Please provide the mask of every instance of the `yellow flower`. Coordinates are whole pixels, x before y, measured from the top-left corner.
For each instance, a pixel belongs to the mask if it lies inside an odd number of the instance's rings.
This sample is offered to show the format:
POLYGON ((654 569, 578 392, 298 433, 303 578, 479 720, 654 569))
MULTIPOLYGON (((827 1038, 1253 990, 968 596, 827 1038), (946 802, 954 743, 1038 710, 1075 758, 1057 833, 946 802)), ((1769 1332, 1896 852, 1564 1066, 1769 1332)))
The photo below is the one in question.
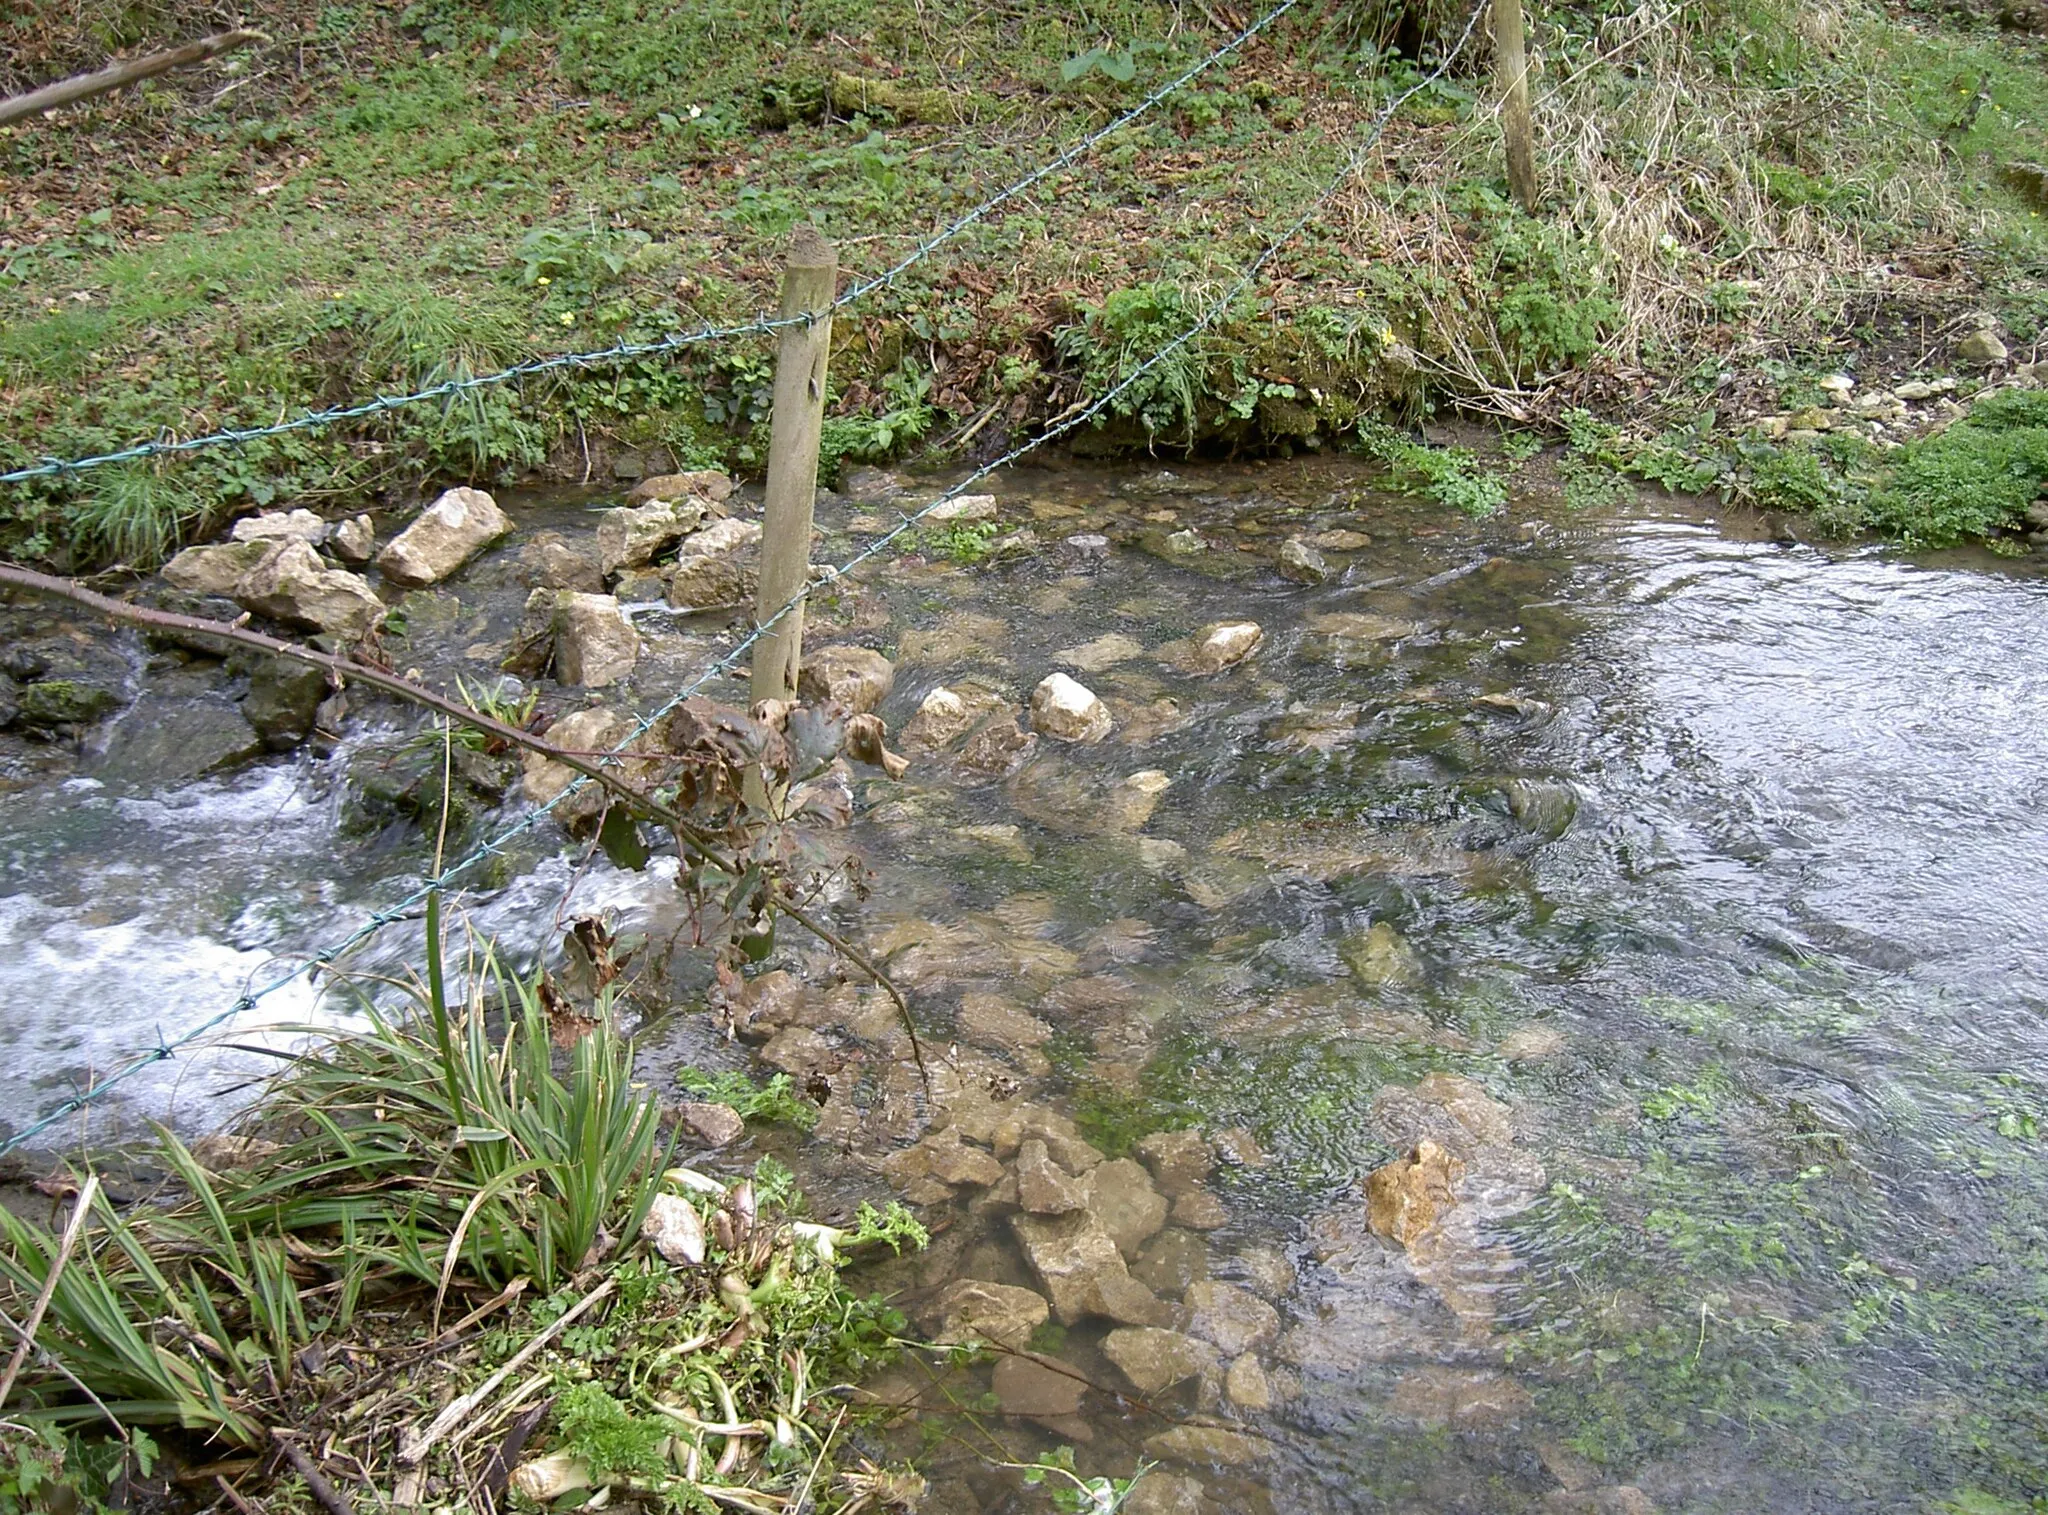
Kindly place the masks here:
POLYGON ((575 316, 569 312, 564 312, 559 317, 560 323, 566 326, 574 324, 575 316))
POLYGON ((537 285, 544 287, 550 285, 552 281, 550 277, 546 276, 539 276, 536 281, 537 285))

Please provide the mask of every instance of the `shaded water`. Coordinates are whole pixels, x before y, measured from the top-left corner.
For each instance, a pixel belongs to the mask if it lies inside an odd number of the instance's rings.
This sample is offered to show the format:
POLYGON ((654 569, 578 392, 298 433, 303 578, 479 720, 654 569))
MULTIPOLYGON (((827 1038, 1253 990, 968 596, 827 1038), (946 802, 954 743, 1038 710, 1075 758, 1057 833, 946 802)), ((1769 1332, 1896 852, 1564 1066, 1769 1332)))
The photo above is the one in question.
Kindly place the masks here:
MULTIPOLYGON (((1050 1429, 983 1400, 990 1369, 899 1373, 883 1388, 959 1414, 925 1417, 935 1511, 1043 1508, 1043 1499, 967 1453, 1076 1445, 1083 1470, 1125 1475, 1146 1451, 1162 1463, 1138 1508, 1224 1511, 1930 1510, 1968 1490, 2019 1502, 2048 1492, 2043 1036, 2048 764, 2041 581, 1987 560, 1927 564, 1758 543, 1666 507, 1533 527, 1534 510, 1475 527, 1372 495, 1355 469, 1319 464, 1186 473, 1021 475, 1005 482, 1006 511, 1047 537, 1103 530, 1116 544, 1103 562, 1053 552, 975 573, 917 561, 890 566, 816 610, 816 624, 894 654, 893 731, 935 686, 978 677, 1023 699, 1066 650, 1118 631, 1138 650, 1081 677, 1120 717, 1100 746, 1041 750, 1002 781, 926 761, 901 785, 862 780, 853 840, 876 876, 870 898, 837 909, 911 984, 940 1065, 934 1112, 896 1061, 885 1017, 847 1015, 770 1050, 832 1087, 812 1161, 877 1194, 887 1151, 967 1112, 1049 1106, 1114 1157, 1156 1129, 1234 1134, 1210 1188, 1222 1211, 1132 1244, 1136 1272, 1170 1302, 1196 1271, 1273 1305, 1250 1347, 1274 1403, 1250 1411, 1201 1378, 1131 1403, 1098 1319, 1040 1332, 1034 1343, 1097 1385, 1050 1429), (1367 1230, 1360 1179, 1426 1134, 1450 1144, 1467 1171, 1435 1235, 1404 1251, 1367 1230), (1177 672, 1159 651, 1209 622, 1249 618, 1266 632, 1254 659, 1209 679, 1177 672), (1372 533, 1313 588, 1272 572, 1280 541, 1339 528, 1372 533), (1147 816, 1121 784, 1138 770, 1171 780, 1147 816), (1252 1437, 1156 1440, 1181 1420, 1252 1437), (1165 539, 1193 527, 1211 544, 1191 558, 1165 539)), ((359 900, 388 898, 392 853, 336 846, 329 768, 281 763, 157 798, 83 791, 0 800, 0 976, 13 1058, 39 1075, 3 1096, 13 1119, 140 1025, 179 1024, 278 950, 318 944, 359 900)), ((967 1187, 931 1205, 933 1252, 875 1275, 910 1307, 962 1276, 1034 1287, 1005 1208, 967 1187)), ((478 910, 485 927, 532 940, 553 920, 572 863, 552 853, 478 910)), ((663 885, 594 871, 577 904, 660 921, 663 885)), ((708 647, 708 630, 657 619, 644 697, 708 647)), ((656 1034, 658 1055, 739 1058, 689 1016, 656 1034)), ((417 654, 434 674, 458 667, 467 624, 417 654)), ((823 513, 833 559, 858 501, 823 513)))

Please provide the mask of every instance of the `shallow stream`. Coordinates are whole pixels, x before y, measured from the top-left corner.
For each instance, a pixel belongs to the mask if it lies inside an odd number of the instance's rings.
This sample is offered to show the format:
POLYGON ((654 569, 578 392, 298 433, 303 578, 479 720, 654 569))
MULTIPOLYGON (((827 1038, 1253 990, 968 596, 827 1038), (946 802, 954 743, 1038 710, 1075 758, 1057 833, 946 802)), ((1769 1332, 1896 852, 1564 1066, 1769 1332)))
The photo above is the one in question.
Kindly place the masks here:
MULTIPOLYGON (((874 1272, 927 1327, 931 1297, 963 1278, 1038 1289, 1001 1190, 938 1183, 890 1154, 950 1120, 976 1138, 1022 1111, 1046 1110, 1114 1162, 1160 1131, 1198 1130, 1218 1160, 1196 1202, 1127 1223, 1127 1264, 1180 1330, 1216 1347, 1180 1383, 1138 1396, 1103 1348, 1110 1320, 1047 1321, 1031 1344, 1090 1384, 1069 1401, 990 1392, 989 1369, 897 1371, 879 1391, 919 1401, 935 1512, 1045 1508, 979 1455, 1075 1445, 1082 1470, 1122 1475, 1151 1458, 1136 1511, 1824 1511, 2021 1510, 2048 1490, 2048 1085, 2042 1079, 2048 907, 2048 581, 1990 558, 1930 562, 1773 544, 1669 502, 1568 518, 1533 500, 1480 525, 1386 498, 1349 464, 1021 474, 1002 481, 1003 513, 1046 544, 1019 562, 965 570, 937 557, 892 562, 817 606, 812 637, 879 647, 898 665, 883 713, 898 731, 934 687, 980 684, 1017 702, 1061 666, 1108 701, 1118 726, 1097 746, 1043 742, 1007 777, 928 757, 900 784, 862 777, 852 838, 873 886, 835 908, 911 988, 937 1068, 928 1103, 884 1015, 854 991, 782 1028, 770 1052, 829 1097, 808 1161, 849 1197, 910 1185, 939 1236, 924 1258, 874 1272), (1363 1176, 1428 1137, 1459 1167, 1446 1214, 1406 1248, 1367 1228, 1363 1176), (1176 667, 1175 648, 1210 622, 1260 624, 1252 658, 1210 677, 1176 667), (1283 579, 1274 554, 1290 536, 1326 542, 1327 583, 1283 579), (1106 556, 1059 545, 1083 532, 1110 538, 1106 556)), ((213 1013, 282 956, 319 947, 407 889, 424 856, 416 834, 340 834, 342 754, 273 759, 169 791, 86 776, 0 798, 0 1043, 17 1072, 0 1093, 0 1121, 20 1122, 137 1046, 213 1013)), ((620 876, 541 834, 469 902, 478 928, 524 944, 551 935, 573 875, 574 908, 660 931, 675 919, 662 876, 620 876)), ((408 656, 432 678, 480 678, 524 596, 513 542, 412 615, 408 656)), ((258 1059, 217 1050, 163 1064, 90 1119, 102 1136, 165 1112, 189 1128, 217 1122, 258 1059)), ((717 645, 722 628, 653 613, 631 701, 647 709, 717 645)), ((648 1027, 650 1076, 683 1059, 748 1064, 688 1009, 648 1027)), ((589 531, 583 499, 511 502, 524 530, 589 531)), ((819 561, 845 556, 848 522, 888 502, 832 501, 819 561)), ((250 1022, 335 1012, 295 986, 250 1022)), ((784 965, 817 981, 825 960, 786 942, 784 965)), ((403 962, 402 927, 358 962, 403 962)))

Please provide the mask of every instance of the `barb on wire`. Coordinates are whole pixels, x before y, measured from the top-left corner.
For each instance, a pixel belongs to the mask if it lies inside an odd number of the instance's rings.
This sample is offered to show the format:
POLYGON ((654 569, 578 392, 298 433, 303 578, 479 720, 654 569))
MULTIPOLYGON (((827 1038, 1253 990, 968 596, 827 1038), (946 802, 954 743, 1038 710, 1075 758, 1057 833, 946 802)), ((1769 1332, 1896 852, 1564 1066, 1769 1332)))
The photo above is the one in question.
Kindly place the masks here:
MULTIPOLYGON (((622 342, 605 349, 535 358, 489 374, 459 377, 405 393, 308 412, 275 424, 246 428, 226 428, 181 439, 155 440, 108 452, 69 459, 50 458, 0 474, 0 484, 13 484, 87 471, 98 467, 187 453, 315 429, 502 385, 549 372, 604 365, 675 352, 688 347, 810 324, 816 316, 808 313, 724 326, 709 326, 648 342, 622 342)), ((1096 145, 1146 114, 1205 71, 1235 53, 1303 1, 1281 0, 1272 10, 1128 110, 1005 187, 930 237, 881 273, 852 284, 832 302, 836 313, 888 286, 1004 204, 1091 152, 1096 145)))
MULTIPOLYGON (((1217 323, 1281 252, 1360 169, 1403 104, 1442 77, 1469 45, 1488 0, 1478 0, 1458 40, 1431 71, 1391 98, 1375 115, 1359 145, 1282 232, 1269 243, 1197 320, 1089 405, 972 472, 827 573, 826 582, 836 581, 884 552, 938 509, 992 474, 1097 417, 1168 357, 1217 323)), ((100 1098, 105 1092, 196 1041, 305 974, 326 967, 420 905, 475 864, 529 830, 591 780, 580 776, 550 801, 534 809, 386 909, 378 911, 339 943, 307 956, 205 1022, 138 1057, 1 1143, 1 1156, 100 1098)), ((762 637, 808 599, 808 588, 788 601, 654 711, 637 721, 633 730, 611 750, 618 754, 718 675, 729 671, 762 637)))

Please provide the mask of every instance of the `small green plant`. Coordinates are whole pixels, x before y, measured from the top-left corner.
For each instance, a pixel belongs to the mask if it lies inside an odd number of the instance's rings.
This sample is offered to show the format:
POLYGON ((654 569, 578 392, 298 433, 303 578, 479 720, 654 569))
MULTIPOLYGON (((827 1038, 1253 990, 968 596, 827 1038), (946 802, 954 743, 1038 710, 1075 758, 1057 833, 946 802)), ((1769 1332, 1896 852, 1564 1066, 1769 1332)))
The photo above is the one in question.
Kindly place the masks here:
POLYGON ((1141 1461, 1129 1478, 1119 1479, 1102 1476, 1083 1477, 1076 1472, 1073 1448, 1064 1446, 1042 1454, 1031 1464, 1003 1464, 1020 1471, 1027 1488, 1047 1488, 1054 1508, 1068 1515, 1111 1515, 1125 1508, 1132 1493, 1154 1465, 1141 1461))
POLYGON ((728 1105, 746 1120, 788 1125, 807 1132, 819 1121, 818 1107, 801 1097, 788 1073, 776 1073, 763 1085, 758 1085, 737 1069, 708 1073, 693 1067, 683 1067, 677 1075, 680 1084, 699 1099, 728 1105))
POLYGON ((973 567, 988 557, 999 530, 997 523, 985 522, 959 522, 936 530, 926 531, 920 535, 920 547, 927 553, 946 558, 963 567, 973 567))
POLYGON ((1480 465, 1475 455, 1466 449, 1433 447, 1410 438, 1383 423, 1361 423, 1354 437, 1358 449, 1388 466, 1390 484, 1398 490, 1436 501, 1477 519, 1492 515, 1505 506, 1508 496, 1505 477, 1480 465))
POLYGON ((2020 524, 2027 509, 2048 485, 2048 393, 2007 389, 1980 400, 1962 420, 1943 431, 1908 445, 1870 494, 1863 515, 1870 526, 1911 546, 1941 547, 2007 530, 2020 524))
POLYGON ((571 1384, 557 1400, 555 1413, 566 1451, 586 1464, 595 1479, 659 1476, 665 1469, 664 1447, 669 1434, 663 1425, 649 1418, 634 1415, 599 1384, 588 1382, 571 1384))
POLYGON ((1149 437, 1177 431, 1184 442, 1193 442, 1198 421, 1198 404, 1207 387, 1211 344, 1201 336, 1187 336, 1200 318, 1179 286, 1155 281, 1117 290, 1097 305, 1082 305, 1079 320, 1053 333, 1055 356, 1078 372, 1084 393, 1099 396, 1130 383, 1108 407, 1115 415, 1137 420, 1149 437))

